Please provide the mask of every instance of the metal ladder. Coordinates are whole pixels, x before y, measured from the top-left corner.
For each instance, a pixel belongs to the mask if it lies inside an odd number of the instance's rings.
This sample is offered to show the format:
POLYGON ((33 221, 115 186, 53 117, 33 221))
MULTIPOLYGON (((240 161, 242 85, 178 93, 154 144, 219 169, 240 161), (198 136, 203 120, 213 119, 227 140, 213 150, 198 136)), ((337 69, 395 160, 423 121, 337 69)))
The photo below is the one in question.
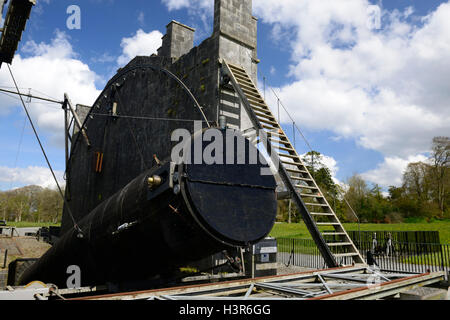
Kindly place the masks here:
POLYGON ((326 199, 278 122, 246 71, 242 67, 231 64, 222 59, 222 74, 228 76, 235 91, 239 96, 256 130, 266 132, 268 142, 266 146, 268 153, 279 162, 278 172, 286 187, 290 192, 293 200, 296 204, 308 229, 327 265, 331 268, 351 264, 365 264, 364 260, 326 199))

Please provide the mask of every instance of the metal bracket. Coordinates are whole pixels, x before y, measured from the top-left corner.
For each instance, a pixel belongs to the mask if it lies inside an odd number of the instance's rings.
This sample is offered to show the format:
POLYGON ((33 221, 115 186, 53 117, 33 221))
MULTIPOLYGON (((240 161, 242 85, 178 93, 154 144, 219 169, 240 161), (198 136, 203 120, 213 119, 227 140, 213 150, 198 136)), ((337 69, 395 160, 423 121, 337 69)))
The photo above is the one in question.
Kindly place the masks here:
POLYGON ((76 124, 80 130, 84 138, 88 148, 92 147, 91 146, 87 133, 76 112, 69 98, 67 93, 65 93, 64 96, 64 105, 69 107, 69 111, 70 111, 74 119, 76 124))
POLYGON ((173 180, 176 167, 176 163, 174 162, 170 162, 169 181, 169 187, 173 189, 174 185, 174 181, 173 180))

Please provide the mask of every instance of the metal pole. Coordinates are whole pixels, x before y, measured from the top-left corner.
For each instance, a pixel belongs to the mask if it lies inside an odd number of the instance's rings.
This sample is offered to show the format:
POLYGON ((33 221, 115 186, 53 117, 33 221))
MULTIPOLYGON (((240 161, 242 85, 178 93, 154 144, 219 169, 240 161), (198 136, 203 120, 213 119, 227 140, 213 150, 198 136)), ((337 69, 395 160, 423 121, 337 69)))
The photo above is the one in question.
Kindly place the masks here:
POLYGON ((66 166, 65 171, 67 172, 68 167, 69 151, 68 130, 69 130, 68 125, 68 119, 67 102, 65 101, 63 105, 64 114, 65 126, 64 132, 65 140, 65 162, 66 166))
POLYGON ((293 200, 289 199, 289 212, 288 223, 291 224, 291 207, 292 201, 293 200))
POLYGON ((295 123, 293 120, 293 135, 294 149, 296 149, 296 142, 295 127, 295 123))
POLYGON ((240 251, 241 260, 242 270, 243 274, 246 275, 245 265, 244 254, 244 250, 241 246, 240 251))
POLYGON ((277 99, 277 103, 278 113, 278 122, 281 123, 280 118, 280 101, 281 100, 277 99))
POLYGON ((77 113, 76 112, 72 105, 67 93, 65 93, 64 96, 64 102, 69 108, 75 121, 85 140, 88 147, 89 149, 91 146, 91 145, 85 129, 84 130, 83 125, 80 120, 77 113))
POLYGON ((3 265, 3 269, 7 268, 6 267, 7 261, 8 252, 8 249, 5 249, 4 261, 3 265))
POLYGON ((32 98, 39 100, 50 102, 57 104, 62 104, 65 102, 41 97, 32 95, 30 94, 25 94, 18 92, 8 90, 4 89, 0 89, 0 93, 1 92, 9 93, 25 97, 32 98))
POLYGON ((263 79, 264 93, 264 100, 266 100, 266 79, 264 75, 263 79))
POLYGON ((343 198, 345 202, 350 209, 352 213, 355 217, 357 220, 358 225, 359 241, 359 246, 361 246, 361 237, 360 222, 359 218, 351 206, 346 199, 344 195, 343 198))
POLYGON ((251 263, 251 277, 252 279, 255 278, 255 264, 254 253, 254 249, 253 251, 254 246, 252 246, 251 249, 251 258, 252 256, 251 263))

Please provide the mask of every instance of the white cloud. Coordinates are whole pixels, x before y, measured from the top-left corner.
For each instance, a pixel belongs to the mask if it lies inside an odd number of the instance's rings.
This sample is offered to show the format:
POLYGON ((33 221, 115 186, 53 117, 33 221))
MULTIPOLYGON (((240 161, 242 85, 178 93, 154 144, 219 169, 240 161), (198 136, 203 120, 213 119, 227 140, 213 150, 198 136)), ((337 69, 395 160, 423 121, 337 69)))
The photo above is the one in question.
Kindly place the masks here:
POLYGON ((273 66, 271 66, 270 69, 270 73, 271 75, 275 75, 276 73, 276 68, 273 66))
MULTIPOLYGON (((422 156, 416 156, 428 152, 434 136, 450 135, 450 14, 450 2, 441 4, 437 9, 425 17, 414 17, 414 7, 409 7, 402 11, 382 11, 381 29, 377 30, 367 28, 370 17, 370 2, 363 0, 333 1, 296 0, 270 1, 254 0, 255 13, 262 21, 273 25, 272 36, 290 46, 292 51, 290 68, 293 81, 283 87, 275 89, 297 123, 306 128, 318 131, 326 130, 332 132, 336 140, 343 138, 352 139, 365 148, 378 151, 385 156, 385 161, 376 169, 364 175, 384 186, 398 184, 405 162, 422 156), (412 24, 418 19, 422 19, 422 24, 412 24)), ((267 97, 274 107, 277 103, 273 98, 267 97)))
POLYGON ((91 57, 90 61, 94 63, 111 63, 115 61, 116 61, 117 58, 107 52, 105 52, 99 56, 95 56, 91 57))
POLYGON ((117 63, 121 66, 123 66, 129 62, 132 59, 139 55, 148 56, 152 54, 157 53, 157 49, 162 45, 162 40, 163 34, 160 32, 155 30, 148 33, 145 32, 141 29, 139 29, 134 36, 127 38, 123 38, 121 44, 123 51, 122 55, 117 59, 117 63))
POLYGON ((189 17, 189 22, 185 22, 196 29, 195 38, 196 40, 205 38, 210 36, 212 31, 212 18, 214 11, 214 0, 162 0, 161 2, 166 5, 169 11, 179 10, 182 9, 186 9, 189 17))
POLYGON ((420 162, 420 161, 424 162, 428 158, 422 155, 418 155, 416 156, 411 156, 405 159, 397 157, 386 157, 383 163, 379 164, 376 169, 367 172, 360 175, 364 178, 364 179, 376 184, 383 186, 396 186, 398 187, 402 185, 402 180, 403 174, 407 167, 409 163, 420 162))
MULTIPOLYGON (((22 93, 28 93, 28 88, 32 88, 32 93, 39 96, 51 97, 56 100, 62 101, 66 92, 74 104, 80 104, 91 105, 99 95, 101 91, 96 88, 96 82, 105 83, 104 79, 91 70, 89 66, 81 60, 71 45, 69 35, 56 29, 54 38, 48 43, 42 42, 28 41, 24 43, 20 53, 15 56, 11 68, 22 93)), ((158 31, 147 33, 139 29, 133 37, 123 39, 121 44, 123 51, 119 58, 111 56, 107 53, 91 59, 91 62, 108 63, 116 60, 122 65, 127 63, 137 55, 151 55, 160 47, 162 34, 158 31)), ((29 111, 33 120, 40 131, 49 134, 50 142, 63 147, 64 123, 62 108, 56 104, 43 103, 38 100, 32 100, 29 111)), ((1 94, 0 99, 0 114, 5 115, 13 108, 22 108, 19 99, 1 94)), ((10 88, 15 86, 5 65, 0 72, 0 86, 10 88)))
POLYGON ((212 11, 214 5, 214 1, 208 0, 162 0, 162 3, 166 5, 169 11, 178 10, 186 8, 190 10, 201 9, 212 11))
POLYGON ((382 30, 376 31, 367 29, 367 15, 368 1, 350 0, 343 3, 334 1, 285 1, 277 2, 255 1, 255 9, 265 22, 273 23, 276 28, 293 28, 291 73, 295 81, 279 89, 281 97, 297 121, 307 128, 318 130, 331 130, 339 137, 353 138, 363 147, 379 151, 385 155, 405 157, 428 151, 433 135, 449 135, 450 105, 450 4, 443 4, 435 12, 424 18, 424 27, 413 26, 404 19, 412 13, 411 7, 402 13, 397 11, 384 13, 382 30))
MULTIPOLYGON (((340 184, 341 183, 336 177, 339 170, 339 167, 337 161, 332 156, 328 156, 323 154, 322 153, 318 159, 317 160, 317 156, 314 160, 314 166, 315 170, 321 169, 321 168, 325 167, 329 169, 330 171, 331 176, 333 180, 336 184, 340 184)), ((303 154, 299 156, 303 159, 304 157, 309 163, 312 161, 311 156, 306 156, 306 154, 303 154)))
POLYGON ((140 11, 137 18, 138 21, 141 26, 145 25, 145 13, 142 11, 140 11))
MULTIPOLYGON (((3 182, 19 184, 24 185, 35 185, 40 186, 44 188, 56 188, 56 184, 51 173, 48 168, 31 166, 26 168, 11 168, 0 166, 0 181, 3 182)), ((61 187, 65 185, 63 177, 64 172, 56 171, 55 174, 61 187)))
MULTIPOLYGON (((100 92, 96 89, 95 82, 102 79, 96 73, 90 70, 89 66, 79 60, 70 43, 67 35, 63 32, 57 31, 50 43, 37 43, 31 40, 25 43, 21 53, 15 56, 11 69, 22 92, 28 93, 28 88, 34 89, 34 93, 38 92, 43 93, 59 101, 63 100, 64 93, 67 92, 73 103, 91 105, 100 92)), ((50 135, 52 141, 61 144, 64 133, 64 119, 61 107, 55 104, 42 103, 33 99, 29 111, 36 125, 50 135)), ((0 109, 7 110, 14 107, 22 108, 19 101, 0 95, 0 109)), ((6 66, 0 71, 0 86, 9 87, 14 85, 6 66)))

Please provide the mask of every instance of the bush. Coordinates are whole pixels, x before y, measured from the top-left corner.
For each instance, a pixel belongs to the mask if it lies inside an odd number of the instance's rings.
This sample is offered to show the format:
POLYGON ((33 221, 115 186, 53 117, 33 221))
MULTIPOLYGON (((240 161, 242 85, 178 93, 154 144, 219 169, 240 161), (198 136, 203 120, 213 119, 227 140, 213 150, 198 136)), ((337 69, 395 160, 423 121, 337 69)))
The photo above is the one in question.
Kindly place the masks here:
POLYGON ((392 223, 402 223, 404 222, 404 218, 402 214, 398 212, 390 212, 392 213, 388 213, 385 217, 385 223, 391 224, 392 223))

